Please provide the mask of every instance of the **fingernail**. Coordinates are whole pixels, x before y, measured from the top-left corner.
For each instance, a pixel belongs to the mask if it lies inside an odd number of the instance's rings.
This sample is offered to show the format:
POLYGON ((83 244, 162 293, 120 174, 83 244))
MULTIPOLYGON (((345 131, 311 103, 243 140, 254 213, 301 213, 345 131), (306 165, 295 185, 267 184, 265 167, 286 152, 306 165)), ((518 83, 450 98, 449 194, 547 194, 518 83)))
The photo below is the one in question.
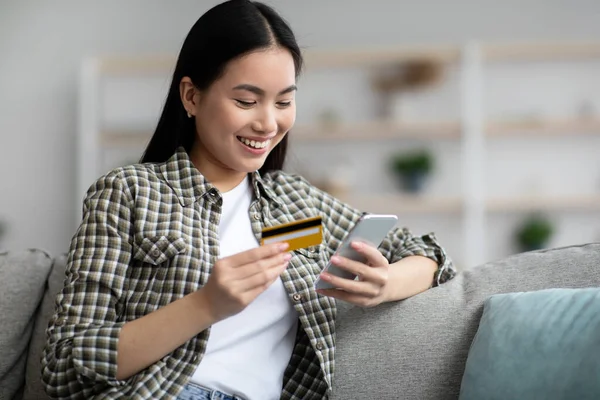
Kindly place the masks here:
POLYGON ((362 248, 362 244, 359 242, 353 242, 352 244, 355 249, 359 249, 362 248))
POLYGON ((341 261, 341 259, 337 256, 333 256, 331 259, 332 262, 336 264, 340 263, 341 261))
POLYGON ((293 256, 289 253, 286 253, 283 257, 284 261, 286 261, 286 262, 290 260, 292 257, 293 256))
POLYGON ((278 249, 282 251, 287 249, 289 246, 290 245, 286 242, 283 242, 278 245, 278 249))
POLYGON ((330 278, 329 274, 325 273, 321 273, 320 275, 323 280, 330 280, 330 278))

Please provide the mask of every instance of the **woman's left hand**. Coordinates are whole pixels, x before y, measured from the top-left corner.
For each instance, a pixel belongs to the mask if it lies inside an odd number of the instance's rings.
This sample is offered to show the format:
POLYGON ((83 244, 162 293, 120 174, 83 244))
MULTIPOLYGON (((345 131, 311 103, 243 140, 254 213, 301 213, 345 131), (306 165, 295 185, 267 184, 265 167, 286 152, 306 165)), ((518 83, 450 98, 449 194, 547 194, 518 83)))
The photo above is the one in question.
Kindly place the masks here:
POLYGON ((363 263, 355 261, 339 256, 334 256, 331 260, 333 264, 358 276, 358 280, 345 279, 330 274, 326 272, 321 272, 321 279, 328 282, 337 289, 321 289, 317 290, 318 293, 357 305, 363 307, 372 307, 386 301, 386 292, 388 281, 389 263, 387 259, 380 253, 378 249, 365 243, 357 242, 352 242, 353 249, 365 256, 367 261, 363 263))

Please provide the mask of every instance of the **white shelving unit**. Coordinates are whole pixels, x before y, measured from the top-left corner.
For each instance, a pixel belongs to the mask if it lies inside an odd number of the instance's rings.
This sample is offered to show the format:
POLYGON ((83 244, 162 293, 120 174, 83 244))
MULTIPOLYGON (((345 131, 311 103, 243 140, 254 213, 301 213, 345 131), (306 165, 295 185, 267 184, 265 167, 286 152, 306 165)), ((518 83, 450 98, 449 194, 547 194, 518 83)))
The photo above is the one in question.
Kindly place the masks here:
MULTIPOLYGON (((426 228, 435 224, 438 219, 451 220, 448 236, 456 240, 449 251, 460 254, 460 266, 477 266, 495 256, 489 252, 491 219, 503 214, 541 211, 589 213, 600 232, 600 186, 581 194, 524 193, 503 195, 490 194, 490 179, 486 174, 486 166, 497 141, 511 140, 516 149, 520 147, 520 141, 537 141, 543 143, 551 138, 600 138, 600 120, 592 116, 586 119, 557 113, 547 116, 506 121, 493 117, 486 108, 489 93, 488 74, 490 68, 501 68, 504 63, 515 69, 514 64, 586 62, 600 58, 600 43, 564 43, 490 44, 473 42, 458 46, 423 47, 358 50, 314 51, 306 54, 306 76, 317 76, 321 70, 332 71, 339 69, 368 70, 382 65, 423 58, 439 61, 456 72, 457 83, 453 97, 458 114, 446 119, 423 119, 407 122, 398 122, 371 118, 358 121, 343 118, 338 124, 315 123, 316 118, 302 118, 302 111, 299 106, 299 119, 291 135, 292 145, 307 154, 321 146, 352 146, 362 149, 400 143, 438 146, 442 150, 449 145, 457 155, 446 163, 452 166, 458 187, 450 193, 441 189, 416 196, 402 194, 395 190, 360 190, 340 196, 342 200, 367 211, 390 212, 407 216, 411 220, 427 218, 426 228)), ((166 92, 175 60, 173 56, 120 57, 116 56, 91 59, 84 61, 81 76, 77 198, 78 204, 91 183, 110 168, 138 158, 150 137, 166 92), (148 103, 132 101, 136 96, 148 103)), ((316 159, 305 162, 318 168, 326 168, 316 159)), ((327 77, 321 77, 316 81, 335 85, 327 77)), ((365 78, 358 71, 353 77, 365 78)), ((372 157, 377 157, 377 151, 373 150, 372 157)))

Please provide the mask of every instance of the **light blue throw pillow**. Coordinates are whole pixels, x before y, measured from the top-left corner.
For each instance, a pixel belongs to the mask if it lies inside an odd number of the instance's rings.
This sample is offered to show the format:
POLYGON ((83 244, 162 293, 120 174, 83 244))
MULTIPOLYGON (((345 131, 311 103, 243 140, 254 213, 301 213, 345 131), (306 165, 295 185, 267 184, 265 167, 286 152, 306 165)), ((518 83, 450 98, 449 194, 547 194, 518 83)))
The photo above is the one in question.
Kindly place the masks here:
POLYGON ((491 296, 484 304, 484 312, 469 352, 460 392, 460 400, 484 400, 541 399, 545 400, 572 399, 577 400, 600 399, 600 288, 583 289, 551 289, 532 292, 503 294, 491 296))

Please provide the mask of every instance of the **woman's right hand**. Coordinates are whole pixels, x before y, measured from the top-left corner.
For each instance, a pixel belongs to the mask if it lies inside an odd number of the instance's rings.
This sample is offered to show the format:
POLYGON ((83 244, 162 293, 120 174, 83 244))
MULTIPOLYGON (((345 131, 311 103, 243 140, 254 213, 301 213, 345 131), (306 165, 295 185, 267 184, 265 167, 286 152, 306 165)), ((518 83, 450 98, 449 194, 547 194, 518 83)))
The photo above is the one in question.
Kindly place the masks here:
POLYGON ((273 283, 286 268, 292 255, 285 250, 290 246, 286 243, 275 243, 249 250, 218 260, 213 267, 212 272, 205 286, 199 290, 206 299, 212 319, 217 322, 236 314, 240 312, 273 283))

